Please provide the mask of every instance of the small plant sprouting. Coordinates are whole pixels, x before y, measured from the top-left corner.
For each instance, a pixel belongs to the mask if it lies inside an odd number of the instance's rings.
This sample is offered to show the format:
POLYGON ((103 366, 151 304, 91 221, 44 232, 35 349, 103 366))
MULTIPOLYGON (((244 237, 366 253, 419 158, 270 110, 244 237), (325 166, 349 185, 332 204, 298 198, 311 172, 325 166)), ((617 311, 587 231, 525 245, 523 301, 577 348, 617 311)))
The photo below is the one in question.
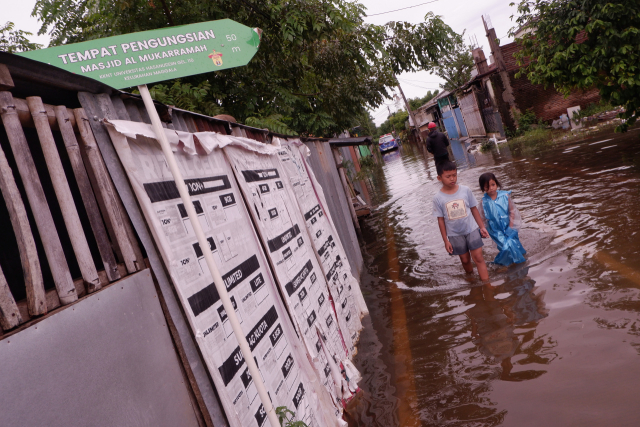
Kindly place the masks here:
POLYGON ((281 427, 308 427, 307 424, 302 421, 294 421, 295 413, 287 408, 286 406, 281 406, 276 408, 276 414, 280 423, 281 427))

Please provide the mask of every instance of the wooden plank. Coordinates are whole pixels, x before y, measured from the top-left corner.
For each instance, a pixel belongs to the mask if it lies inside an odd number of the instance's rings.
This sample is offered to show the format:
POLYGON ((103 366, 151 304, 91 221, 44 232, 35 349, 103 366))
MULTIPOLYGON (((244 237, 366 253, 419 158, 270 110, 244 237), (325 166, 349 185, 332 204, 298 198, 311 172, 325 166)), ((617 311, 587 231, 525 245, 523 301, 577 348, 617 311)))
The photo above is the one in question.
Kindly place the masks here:
MULTIPOLYGON (((135 232, 120 198, 117 194, 115 187, 113 187, 120 212, 123 214, 123 223, 129 237, 130 243, 135 255, 136 262, 139 268, 143 268, 144 264, 144 258, 137 241, 135 232)), ((124 117, 129 116, 123 104, 114 105, 112 98, 105 94, 99 94, 94 97, 98 100, 98 104, 105 118, 113 120, 120 116, 124 117)))
POLYGON ((2 270, 0 267, 0 327, 5 331, 13 328, 23 322, 22 318, 4 275, 2 270))
POLYGON ((101 203, 101 209, 103 209, 103 217, 108 217, 111 223, 113 233, 113 237, 122 254, 122 258, 126 266, 128 273, 133 273, 139 269, 130 240, 123 222, 123 214, 120 209, 116 200, 117 196, 98 147, 84 109, 81 108, 74 110, 79 127, 82 147, 85 152, 88 163, 86 167, 91 170, 94 175, 95 180, 93 189, 101 203))
POLYGON ((55 142, 53 135, 48 122, 42 101, 40 97, 28 97, 27 100, 35 125, 54 190, 80 271, 87 288, 100 287, 99 279, 83 229, 79 217, 55 142))
POLYGON ((104 198, 97 193, 99 191, 100 187, 94 172, 91 166, 91 162, 87 156, 87 152, 82 141, 82 137, 79 131, 77 135, 80 147, 80 151, 85 169, 89 178, 92 189, 96 197, 100 212, 103 213, 102 216, 109 238, 112 250, 114 253, 118 263, 123 262, 123 257, 117 240, 112 222, 112 218, 107 214, 108 210, 104 204, 104 198))
POLYGON ((8 90, 14 88, 14 83, 9 71, 8 67, 4 64, 0 64, 0 90, 8 90))
POLYGON ((45 293, 43 279, 38 254, 25 207, 14 178, 12 170, 8 163, 3 150, 0 147, 0 189, 9 213, 10 218, 18 246, 26 290, 28 310, 32 316, 41 315, 47 313, 47 307, 45 303, 45 293))
MULTIPOLYGON (((19 98, 14 98, 14 103, 18 116, 23 127, 35 127, 27 101, 19 98)), ((54 130, 59 130, 54 110, 54 106, 46 104, 44 104, 44 107, 50 127, 54 130)), ((76 122, 70 109, 68 109, 70 116, 70 122, 72 127, 76 128, 76 122)))
POLYGON ((65 305, 77 300, 77 293, 73 284, 62 248, 37 171, 24 133, 19 121, 11 93, 4 91, 0 93, 0 113, 18 168, 45 252, 60 300, 65 305))
MULTIPOLYGON (((114 254, 110 243, 108 237, 91 184, 84 165, 77 139, 68 119, 68 109, 62 105, 54 108, 67 153, 71 164, 76 182, 86 210, 90 225, 95 237, 100 255, 105 269, 105 273, 108 280, 110 282, 120 279, 114 254)), ((90 293, 100 289, 103 285, 99 284, 96 286, 89 286, 87 290, 90 293)))

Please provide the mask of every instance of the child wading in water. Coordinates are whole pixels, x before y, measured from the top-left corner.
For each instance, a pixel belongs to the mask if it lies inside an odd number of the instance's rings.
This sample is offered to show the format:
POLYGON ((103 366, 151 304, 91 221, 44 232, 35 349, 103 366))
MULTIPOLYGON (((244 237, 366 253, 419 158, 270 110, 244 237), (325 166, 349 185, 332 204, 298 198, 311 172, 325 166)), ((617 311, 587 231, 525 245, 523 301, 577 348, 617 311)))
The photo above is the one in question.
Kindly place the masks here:
POLYGON ((479 183, 481 190, 485 192, 482 202, 482 208, 487 224, 487 228, 492 240, 496 242, 499 252, 494 261, 497 264, 508 266, 514 263, 520 263, 526 261, 523 255, 527 253, 519 241, 517 230, 521 227, 521 217, 511 198, 511 191, 498 190, 502 187, 493 173, 483 173, 479 179, 479 183))
POLYGON ((447 160, 437 165, 438 180, 442 182, 442 188, 435 196, 433 200, 433 214, 438 220, 439 227, 447 252, 451 255, 458 255, 467 274, 471 274, 473 270, 472 258, 475 263, 481 280, 486 283, 489 278, 482 252, 482 237, 490 237, 483 223, 477 207, 478 203, 469 187, 457 184, 457 169, 455 163, 447 160))

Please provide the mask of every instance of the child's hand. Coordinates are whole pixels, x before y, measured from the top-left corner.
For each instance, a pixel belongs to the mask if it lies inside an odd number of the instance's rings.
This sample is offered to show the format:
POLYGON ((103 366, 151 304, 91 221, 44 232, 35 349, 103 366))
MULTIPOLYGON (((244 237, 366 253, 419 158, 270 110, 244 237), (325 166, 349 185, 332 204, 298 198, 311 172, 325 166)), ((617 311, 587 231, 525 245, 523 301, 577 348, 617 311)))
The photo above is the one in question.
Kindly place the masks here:
POLYGON ((483 238, 487 238, 490 237, 488 231, 483 227, 480 228, 480 233, 483 238))
POLYGON ((453 248, 451 243, 447 240, 445 243, 445 247, 448 253, 451 254, 453 253, 453 248))

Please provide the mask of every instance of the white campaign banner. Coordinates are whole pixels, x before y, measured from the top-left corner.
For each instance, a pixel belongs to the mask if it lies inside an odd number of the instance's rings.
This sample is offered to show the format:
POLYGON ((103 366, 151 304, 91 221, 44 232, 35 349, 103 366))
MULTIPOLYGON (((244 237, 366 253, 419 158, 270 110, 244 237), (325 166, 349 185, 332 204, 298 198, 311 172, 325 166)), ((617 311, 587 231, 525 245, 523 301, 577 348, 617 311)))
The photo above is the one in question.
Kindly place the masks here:
POLYGON ((278 155, 293 188, 299 208, 303 214, 306 226, 319 259, 322 270, 329 284, 329 288, 335 304, 341 329, 349 331, 351 344, 356 345, 362 327, 361 318, 368 313, 358 281, 353 277, 347 257, 329 214, 322 189, 316 180, 312 170, 305 160, 309 151, 306 146, 298 140, 287 141, 279 140, 281 146, 278 155))
POLYGON ((330 268, 331 274, 326 275, 319 264, 316 250, 307 229, 288 175, 277 153, 266 154, 230 145, 223 148, 233 168, 254 220, 290 313, 324 384, 335 400, 337 408, 341 409, 357 388, 356 380, 349 383, 349 370, 357 379, 358 375, 350 361, 354 352, 354 337, 349 327, 350 322, 358 332, 360 327, 359 312, 354 311, 350 318, 348 314, 341 316, 335 311, 342 303, 346 287, 335 286, 335 292, 330 291, 326 276, 332 278, 336 270, 344 265, 342 260, 335 260, 335 267, 330 268))
MULTIPOLYGON (((206 249, 199 246, 160 147, 149 124, 113 120, 107 127, 174 284, 216 387, 231 426, 235 427, 262 426, 268 423, 265 412, 203 257, 203 250, 212 252, 274 407, 285 406, 296 413, 296 419, 317 427, 341 425, 332 399, 306 354, 306 349, 297 337, 280 297, 266 259, 230 167, 220 147, 229 144, 245 145, 246 140, 209 133, 192 134, 166 130, 209 245, 206 249)), ((236 149, 247 153, 245 148, 236 149)))

